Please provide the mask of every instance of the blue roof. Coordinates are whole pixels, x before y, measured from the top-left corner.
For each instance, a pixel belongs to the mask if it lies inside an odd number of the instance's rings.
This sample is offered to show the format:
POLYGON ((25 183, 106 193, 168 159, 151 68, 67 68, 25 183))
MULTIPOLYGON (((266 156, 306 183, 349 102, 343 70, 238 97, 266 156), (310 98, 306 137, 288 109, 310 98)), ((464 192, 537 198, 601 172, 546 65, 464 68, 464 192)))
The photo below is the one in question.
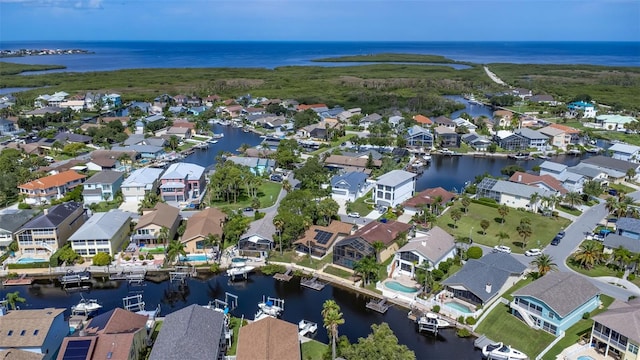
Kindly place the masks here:
MULTIPOLYGON (((346 183, 350 192, 355 193, 365 184, 368 177, 365 173, 361 172, 349 172, 342 175, 337 175, 331 178, 331 186, 335 187, 342 182, 346 183)), ((338 187, 344 189, 344 186, 340 186, 338 187)))
POLYGON ((593 104, 582 101, 577 101, 579 102, 573 102, 568 105, 568 108, 571 109, 579 108, 594 107, 594 105, 593 104))

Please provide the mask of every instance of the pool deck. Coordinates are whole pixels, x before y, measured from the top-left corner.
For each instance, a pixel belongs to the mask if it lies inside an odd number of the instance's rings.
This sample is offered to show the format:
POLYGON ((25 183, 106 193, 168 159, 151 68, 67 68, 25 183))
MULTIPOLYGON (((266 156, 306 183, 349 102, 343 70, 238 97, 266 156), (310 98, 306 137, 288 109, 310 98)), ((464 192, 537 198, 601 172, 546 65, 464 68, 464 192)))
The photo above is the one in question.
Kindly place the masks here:
POLYGON ((616 359, 613 357, 607 357, 597 352, 594 348, 587 345, 575 344, 565 349, 558 355, 557 354, 556 360, 578 360, 580 356, 588 356, 595 360, 609 360, 616 359))

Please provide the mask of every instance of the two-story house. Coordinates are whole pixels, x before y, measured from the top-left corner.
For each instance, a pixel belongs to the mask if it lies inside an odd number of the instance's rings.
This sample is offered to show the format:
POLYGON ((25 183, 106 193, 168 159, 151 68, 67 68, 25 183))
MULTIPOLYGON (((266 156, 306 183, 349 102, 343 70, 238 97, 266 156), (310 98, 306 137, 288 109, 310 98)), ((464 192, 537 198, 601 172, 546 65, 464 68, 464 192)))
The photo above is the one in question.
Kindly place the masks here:
POLYGON ((198 198, 204 190, 205 186, 204 167, 190 163, 179 162, 170 165, 161 177, 160 194, 161 198, 166 201, 187 201, 198 198))
POLYGON ((376 205, 395 207, 413 196, 415 189, 415 182, 416 174, 402 170, 392 170, 378 178, 373 192, 373 200, 376 205))
POLYGON ((185 251, 188 253, 206 253, 206 238, 210 235, 218 235, 221 242, 223 234, 223 227, 226 220, 226 214, 216 208, 208 208, 191 216, 188 221, 184 232, 181 238, 181 242, 185 245, 185 251))
POLYGON ((472 133, 462 135, 461 138, 462 141, 470 146, 476 151, 488 151, 489 147, 493 142, 485 136, 477 134, 472 132, 472 133))
POLYGON ((549 140, 548 136, 538 131, 527 128, 522 128, 514 131, 514 134, 518 135, 527 140, 527 148, 534 148, 539 151, 544 151, 547 149, 548 141, 549 140))
POLYGON ((14 239, 13 234, 36 214, 35 210, 7 209, 0 211, 0 251, 5 251, 14 239))
POLYGON ((163 169, 151 168, 141 168, 133 171, 122 183, 121 188, 125 203, 126 202, 133 202, 135 203, 141 201, 147 193, 158 191, 157 190, 159 178, 163 171, 163 169))
POLYGON ((350 234, 355 225, 335 220, 327 226, 311 225, 302 237, 294 242, 295 248, 300 253, 319 258, 324 257, 330 250, 333 246, 335 242, 339 241, 350 234))
POLYGON ((158 240, 162 228, 167 228, 168 232, 166 241, 167 243, 174 238, 180 221, 179 209, 165 203, 158 202, 152 210, 145 211, 134 228, 134 232, 131 240, 139 245, 144 244, 156 244, 163 242, 158 240))
POLYGON ((44 212, 23 225, 15 234, 21 253, 35 254, 44 252, 50 255, 64 245, 72 234, 80 228, 86 222, 86 215, 82 203, 74 202, 66 202, 49 208, 44 210, 44 212))
POLYGON ((546 126, 538 130, 541 134, 546 135, 549 139, 548 143, 552 146, 565 150, 567 149, 567 146, 571 144, 572 137, 571 134, 564 130, 559 128, 550 126, 546 126))
POLYGON ((11 349, 17 349, 40 355, 42 360, 53 360, 55 355, 60 347, 65 336, 69 331, 69 326, 65 319, 65 309, 51 308, 28 310, 14 310, 8 311, 3 305, 0 309, 0 351, 11 349))
POLYGON ((110 201, 114 199, 115 194, 119 191, 124 178, 124 174, 125 173, 111 170, 103 170, 85 181, 82 194, 84 199, 85 204, 91 204, 106 201, 110 201))
POLYGON ((456 251, 455 239, 441 228, 436 226, 428 231, 424 236, 420 236, 413 239, 396 251, 393 261, 389 267, 389 276, 392 277, 399 274, 414 277, 416 268, 425 268, 425 261, 428 265, 427 269, 435 269, 442 262, 455 257, 456 251))
MULTIPOLYGON (((484 178, 477 186, 477 196, 494 199, 497 203, 506 205, 513 208, 524 208, 537 213, 542 204, 542 199, 558 195, 558 192, 549 190, 536 186, 532 186, 515 182, 494 179, 492 178, 484 178)), ((553 210, 548 203, 548 210, 553 210)))
POLYGON ((94 213, 68 240, 71 244, 73 250, 81 256, 88 259, 100 252, 106 253, 113 257, 122 247, 123 242, 129 237, 131 217, 129 213, 116 209, 106 212, 94 213))
POLYGON ((618 235, 625 236, 630 238, 635 239, 640 241, 640 220, 638 219, 626 217, 623 217, 618 219, 616 223, 616 232, 618 235))
POLYGON ((594 347, 603 351, 606 358, 613 354, 615 358, 626 360, 639 360, 640 338, 640 309, 640 299, 633 299, 626 302, 616 300, 603 312, 592 317, 593 321, 590 340, 589 344, 593 344, 594 347))
POLYGON ((550 272, 513 293, 514 300, 510 304, 511 313, 521 319, 531 327, 539 328, 550 333, 555 336, 559 336, 570 327, 583 318, 583 314, 590 312, 600 306, 599 289, 582 276, 573 273, 563 272, 550 272))
POLYGON ((276 165, 274 160, 256 157, 248 157, 232 156, 228 156, 227 160, 239 165, 248 167, 252 173, 259 176, 272 173, 276 165))
POLYGON ((578 101, 567 104, 568 114, 569 117, 577 117, 581 114, 583 118, 596 118, 596 110, 593 104, 582 101, 578 101))
POLYGON ((493 140, 503 149, 509 151, 525 150, 529 145, 529 141, 523 137, 510 131, 506 130, 501 130, 496 132, 493 140))
POLYGON ((636 146, 623 143, 616 143, 607 149, 608 152, 611 152, 611 157, 615 159, 636 163, 640 162, 640 146, 636 146))
POLYGON ((332 196, 334 198, 346 199, 353 202, 358 198, 364 196, 372 187, 373 183, 367 181, 368 175, 362 172, 346 172, 348 173, 333 176, 330 181, 331 182, 332 196))
POLYGON ((54 199, 60 199, 69 191, 82 184, 86 176, 78 173, 72 170, 68 170, 57 174, 43 177, 18 186, 20 193, 26 195, 25 202, 29 204, 38 204, 47 203, 54 199))
POLYGON ((428 128, 426 128, 416 125, 414 125, 406 130, 406 134, 404 137, 409 147, 421 147, 429 149, 433 147, 434 143, 434 137, 428 128))
POLYGON ((460 148, 460 137, 453 128, 445 126, 437 126, 434 130, 435 135, 437 144, 441 147, 446 148, 460 148))
POLYGON ((580 165, 590 166, 606 172, 608 181, 612 183, 619 183, 630 177, 631 172, 636 174, 631 176, 631 180, 640 178, 640 164, 628 161, 613 158, 599 155, 590 157, 581 161, 580 165))

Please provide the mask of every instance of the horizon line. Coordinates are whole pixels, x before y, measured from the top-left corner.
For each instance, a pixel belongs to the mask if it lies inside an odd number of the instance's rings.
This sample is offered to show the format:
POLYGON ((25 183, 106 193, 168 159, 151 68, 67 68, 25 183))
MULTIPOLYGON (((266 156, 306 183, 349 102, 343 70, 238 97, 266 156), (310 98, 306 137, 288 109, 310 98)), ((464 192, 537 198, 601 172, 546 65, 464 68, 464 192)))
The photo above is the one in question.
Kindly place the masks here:
POLYGON ((56 40, 26 39, 20 40, 3 40, 4 43, 35 42, 273 42, 282 42, 329 43, 352 43, 357 42, 361 43, 365 42, 374 43, 565 43, 569 42, 576 43, 640 43, 640 40, 294 40, 249 40, 245 39, 225 40, 212 40, 174 39, 167 40, 153 39, 137 39, 133 40, 125 39, 98 39, 94 40, 82 39, 58 39, 56 40))

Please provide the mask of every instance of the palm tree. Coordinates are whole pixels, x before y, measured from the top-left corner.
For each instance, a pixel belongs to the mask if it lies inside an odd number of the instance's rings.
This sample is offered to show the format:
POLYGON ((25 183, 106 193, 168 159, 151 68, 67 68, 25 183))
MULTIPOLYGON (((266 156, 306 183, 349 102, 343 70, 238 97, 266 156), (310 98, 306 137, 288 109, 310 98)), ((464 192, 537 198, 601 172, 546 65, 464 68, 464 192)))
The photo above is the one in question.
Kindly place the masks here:
POLYGON ((247 150, 251 147, 250 145, 246 143, 242 143, 239 148, 239 151, 243 154, 245 154, 247 150))
POLYGON ((433 200, 433 201, 430 206, 432 211, 435 215, 439 215, 440 211, 442 208, 442 204, 441 204, 443 200, 442 196, 438 195, 433 200))
POLYGON ((490 221, 486 219, 482 219, 480 222, 480 227, 481 227, 483 231, 483 235, 486 235, 486 231, 490 225, 490 221))
POLYGON ((164 226, 163 225, 159 231, 157 238, 158 242, 162 241, 166 251, 167 245, 167 243, 169 239, 169 229, 166 227, 164 226))
POLYGON ((567 203, 570 207, 575 209, 575 208, 583 203, 582 199, 582 195, 578 192, 572 191, 573 192, 568 192, 564 197, 563 199, 565 203, 567 203))
POLYGON ((8 305, 12 310, 16 310, 17 306, 17 303, 25 303, 26 299, 20 296, 20 295, 19 291, 17 291, 13 292, 7 293, 5 299, 8 305))
POLYGON ((283 255, 283 253, 282 232, 285 224, 283 220, 280 218, 274 218, 273 223, 279 236, 279 244, 281 255, 283 255))
POLYGON ((372 245, 375 251, 376 255, 376 259, 379 263, 380 261, 380 252, 387 247, 385 245, 382 241, 376 240, 372 245))
POLYGON ((180 255, 185 256, 186 256, 186 252, 184 248, 186 246, 181 241, 175 240, 171 240, 166 250, 166 255, 167 253, 165 260, 167 264, 170 264, 174 262, 180 255))
POLYGON ((553 262, 553 258, 547 254, 541 254, 536 257, 531 263, 533 265, 537 267, 539 276, 543 276, 548 272, 557 270, 557 264, 553 262))
POLYGON ((516 229, 516 230, 522 238, 522 248, 524 249, 526 246, 528 237, 531 236, 532 232, 533 232, 531 226, 525 222, 521 222, 519 225, 516 229))
POLYGON ((536 192, 535 192, 530 196, 529 201, 529 203, 531 206, 532 211, 537 212, 538 206, 538 200, 540 200, 540 194, 536 192))
MULTIPOLYGON (((205 237, 204 241, 204 245, 205 249, 208 247, 213 248, 221 243, 221 238, 220 234, 212 234, 210 233, 205 237)), ((207 265, 209 257, 207 255, 206 259, 207 265)))
POLYGON ((584 268, 588 270, 601 263, 604 256, 602 250, 602 246, 598 243, 594 241, 585 241, 580 245, 580 249, 574 255, 574 260, 580 264, 584 268))
POLYGON ((462 217, 462 213, 460 209, 456 208, 451 210, 450 215, 451 218, 454 222, 454 227, 458 228, 457 227, 457 221, 459 221, 462 217))
POLYGON ((617 262, 620 269, 624 269, 631 261, 632 257, 632 252, 627 249, 621 246, 620 246, 613 251, 613 259, 617 262))
POLYGON ((471 202, 471 198, 466 194, 464 194, 461 199, 461 203, 464 209, 464 212, 467 213, 468 211, 468 207, 470 206, 471 202))
POLYGON ((611 196, 606 199, 605 207, 607 211, 611 214, 615 213, 618 208, 618 200, 615 196, 611 196))
POLYGON ((292 190, 292 187, 289 181, 289 180, 286 179, 282 181, 282 189, 288 193, 289 192, 292 190))
POLYGON ((175 150, 178 148, 180 140, 179 139, 176 135, 171 135, 169 139, 168 140, 168 146, 172 149, 170 150, 175 150))
POLYGON ((498 212, 501 217, 501 224, 504 224, 504 220, 506 216, 509 212, 509 208, 505 203, 498 208, 498 212))
POLYGON ((504 240, 510 238, 510 235, 507 233, 503 231, 501 231, 496 235, 499 240, 499 245, 502 245, 504 240))
POLYGON ((336 360, 336 341, 338 337, 338 326, 344 324, 345 320, 338 304, 333 300, 326 300, 323 305, 322 314, 324 326, 327 330, 332 342, 332 360, 336 360))

